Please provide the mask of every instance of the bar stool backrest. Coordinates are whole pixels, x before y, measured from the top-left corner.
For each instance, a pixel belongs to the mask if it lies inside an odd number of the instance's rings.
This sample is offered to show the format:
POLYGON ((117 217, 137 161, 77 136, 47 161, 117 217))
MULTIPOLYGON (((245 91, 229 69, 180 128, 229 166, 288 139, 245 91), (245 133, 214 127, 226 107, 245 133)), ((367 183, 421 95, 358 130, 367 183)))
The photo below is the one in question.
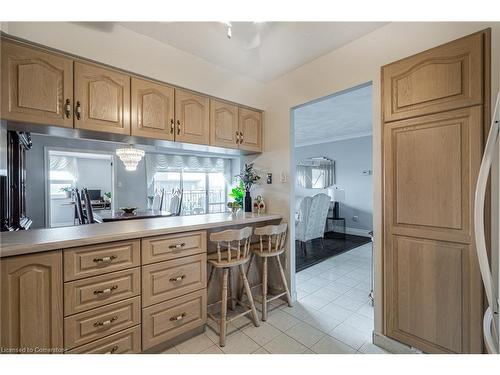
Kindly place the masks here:
POLYGON ((229 264, 233 261, 237 261, 249 257, 250 249, 250 245, 253 228, 251 227, 246 227, 241 229, 232 229, 210 234, 210 240, 216 242, 217 242, 217 261, 220 263, 225 262, 229 264), (227 252, 227 256, 224 256, 224 252, 227 252))
POLYGON ((260 247, 260 251, 263 252, 273 253, 276 252, 282 252, 284 248, 286 240, 287 232, 287 223, 283 223, 279 225, 269 225, 264 227, 256 228, 254 234, 259 236, 260 247))

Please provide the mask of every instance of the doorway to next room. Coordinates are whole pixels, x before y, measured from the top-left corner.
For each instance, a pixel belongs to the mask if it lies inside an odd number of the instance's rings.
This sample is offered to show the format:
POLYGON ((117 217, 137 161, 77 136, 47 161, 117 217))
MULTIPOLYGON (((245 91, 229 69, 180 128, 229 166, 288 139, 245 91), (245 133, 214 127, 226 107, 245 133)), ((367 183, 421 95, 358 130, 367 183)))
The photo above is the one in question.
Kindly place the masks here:
POLYGON ((374 322, 373 296, 372 211, 372 88, 371 82, 304 104, 293 109, 294 152, 293 165, 295 169, 294 203, 295 225, 295 272, 297 300, 296 310, 320 320, 330 336, 346 344, 356 350, 360 350, 363 345, 370 345, 374 322))

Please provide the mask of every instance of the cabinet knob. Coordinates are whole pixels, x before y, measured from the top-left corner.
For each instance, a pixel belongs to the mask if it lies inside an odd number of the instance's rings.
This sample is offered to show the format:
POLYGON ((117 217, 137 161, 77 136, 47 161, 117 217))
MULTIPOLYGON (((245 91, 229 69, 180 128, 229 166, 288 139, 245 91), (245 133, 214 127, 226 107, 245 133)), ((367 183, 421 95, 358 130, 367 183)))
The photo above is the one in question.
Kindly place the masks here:
POLYGON ((65 110, 64 108, 65 117, 69 119, 71 114, 71 107, 70 100, 68 99, 66 99, 65 104, 65 110))
POLYGON ((75 112, 77 120, 80 120, 81 118, 81 104, 78 100, 76 103, 76 105, 75 112))
POLYGON ((180 135, 181 129, 181 125, 180 120, 177 120, 177 135, 180 135))

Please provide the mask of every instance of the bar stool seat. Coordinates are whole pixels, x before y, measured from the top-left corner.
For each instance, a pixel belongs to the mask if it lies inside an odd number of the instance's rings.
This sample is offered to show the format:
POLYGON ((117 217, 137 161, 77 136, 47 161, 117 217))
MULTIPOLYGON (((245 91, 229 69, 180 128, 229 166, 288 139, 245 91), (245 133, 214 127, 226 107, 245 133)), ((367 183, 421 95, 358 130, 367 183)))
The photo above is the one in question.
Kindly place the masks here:
MULTIPOLYGON (((291 297, 287 283, 285 274, 281 263, 280 256, 285 250, 285 246, 287 231, 287 223, 278 225, 271 225, 255 229, 255 235, 260 237, 259 243, 251 246, 251 255, 248 267, 246 273, 249 273, 253 258, 256 256, 262 258, 262 320, 266 322, 268 313, 267 304, 271 301, 286 295, 287 302, 290 307, 292 306, 291 297), (268 299, 267 293, 268 285, 268 258, 276 259, 284 291, 268 299)), ((242 290, 239 294, 242 295, 242 290)))
MULTIPOLYGON (((254 303, 250 287, 244 268, 244 264, 248 263, 250 259, 250 242, 253 230, 253 227, 246 227, 238 230, 234 229, 210 234, 210 240, 217 243, 217 252, 208 255, 208 262, 212 267, 207 286, 207 290, 209 287, 214 275, 217 270, 222 270, 222 282, 220 308, 220 319, 217 319, 214 314, 208 313, 207 315, 219 324, 219 342, 220 346, 225 346, 227 326, 227 323, 249 313, 251 314, 255 326, 259 327, 260 323, 254 303), (244 306, 240 298, 239 302, 240 305, 247 308, 246 310, 229 319, 227 317, 228 295, 231 290, 231 269, 238 268, 240 276, 248 298, 249 306, 244 306)), ((234 309, 233 302, 233 298, 229 295, 230 309, 234 309)))

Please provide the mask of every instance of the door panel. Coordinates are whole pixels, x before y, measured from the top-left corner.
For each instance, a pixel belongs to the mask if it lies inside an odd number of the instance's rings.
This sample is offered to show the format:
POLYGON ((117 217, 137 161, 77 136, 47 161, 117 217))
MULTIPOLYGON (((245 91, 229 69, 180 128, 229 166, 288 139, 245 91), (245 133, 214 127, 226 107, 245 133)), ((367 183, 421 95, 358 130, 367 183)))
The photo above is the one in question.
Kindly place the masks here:
POLYGON ((28 48, 2 39, 1 55, 2 85, 2 95, 1 118, 9 120, 36 123, 48 123, 59 126, 68 127, 73 127, 72 105, 73 101, 73 60, 32 48, 28 48), (66 101, 68 101, 70 111, 66 112, 66 101))
POLYGON ((175 94, 176 132, 175 137, 175 141, 208 145, 210 140, 209 129, 209 98, 204 96, 195 94, 184 90, 176 89, 175 94))
POLYGON ((4 258, 1 261, 1 323, 1 339, 0 346, 4 348, 22 348, 34 350, 38 348, 43 351, 35 351, 31 353, 48 353, 52 351, 60 354, 63 347, 63 327, 62 256, 61 251, 53 251, 45 253, 4 258))
POLYGON ((262 152, 262 116, 261 112, 250 110, 243 108, 239 108, 239 115, 240 143, 239 148, 245 150, 249 151, 262 152))
POLYGON ((482 62, 483 50, 483 36, 480 32, 472 35, 404 59, 382 68, 383 83, 384 121, 388 122, 401 119, 424 115, 476 105, 482 103, 483 81, 483 66, 482 62))
POLYGON ((75 100, 76 108, 80 108, 80 119, 78 119, 78 112, 75 108, 75 128, 119 134, 130 134, 130 76, 111 70, 92 65, 75 62, 75 100))
POLYGON ((157 139, 174 140, 174 89, 170 86, 158 84, 153 82, 136 78, 132 78, 132 121, 131 125, 132 129, 132 135, 142 136, 157 139))
POLYGON ((237 138, 238 126, 238 106, 212 99, 210 101, 210 145, 214 146, 234 148, 238 148, 237 138))

